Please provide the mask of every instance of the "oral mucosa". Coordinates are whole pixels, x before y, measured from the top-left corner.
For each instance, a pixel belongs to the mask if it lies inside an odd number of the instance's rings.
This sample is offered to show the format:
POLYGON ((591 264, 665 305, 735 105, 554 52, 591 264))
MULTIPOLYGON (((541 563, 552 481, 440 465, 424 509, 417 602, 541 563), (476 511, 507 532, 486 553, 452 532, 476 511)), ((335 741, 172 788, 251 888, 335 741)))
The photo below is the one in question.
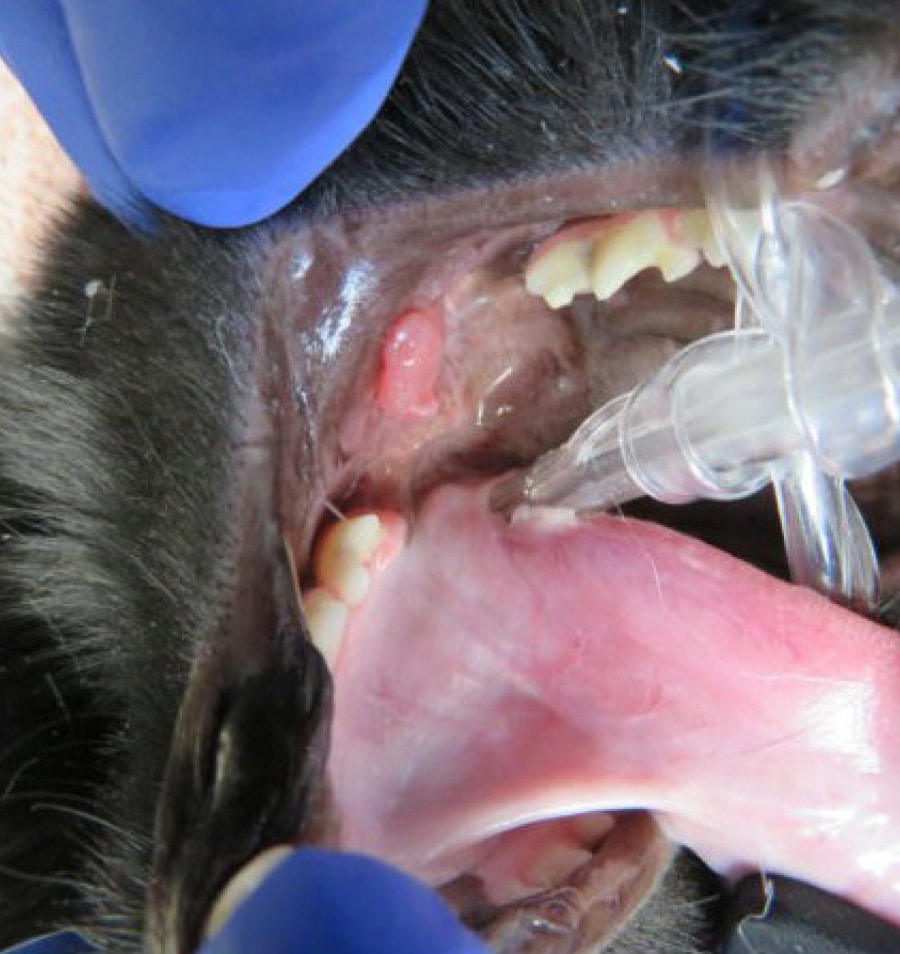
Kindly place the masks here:
POLYGON ((704 210, 662 208, 561 223, 522 248, 500 240, 412 295, 383 335, 379 367, 340 427, 340 479, 310 553, 296 553, 307 623, 335 678, 335 709, 329 772, 343 848, 375 854, 446 890, 463 917, 490 934, 511 910, 535 914, 565 890, 567 917, 592 922, 594 939, 612 934, 650 892, 667 865, 670 839, 689 845, 724 875, 760 867, 805 878, 900 922, 896 861, 882 851, 900 835, 895 798, 900 713, 895 713, 900 656, 892 633, 681 533, 619 516, 558 514, 512 526, 489 509, 491 479, 564 438, 589 409, 631 386, 694 337, 731 326, 734 290, 704 210))

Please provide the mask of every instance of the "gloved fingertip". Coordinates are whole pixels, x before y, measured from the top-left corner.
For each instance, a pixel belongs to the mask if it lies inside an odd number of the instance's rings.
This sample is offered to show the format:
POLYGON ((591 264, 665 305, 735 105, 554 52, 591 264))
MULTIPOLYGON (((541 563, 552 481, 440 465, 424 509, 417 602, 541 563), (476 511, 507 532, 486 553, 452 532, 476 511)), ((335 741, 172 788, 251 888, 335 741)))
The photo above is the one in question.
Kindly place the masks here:
POLYGON ((383 954, 422 954, 486 954, 486 950, 477 937, 466 929, 441 897, 425 885, 395 868, 361 855, 303 848, 284 858, 204 946, 201 954, 244 954, 251 949, 263 954, 383 954))

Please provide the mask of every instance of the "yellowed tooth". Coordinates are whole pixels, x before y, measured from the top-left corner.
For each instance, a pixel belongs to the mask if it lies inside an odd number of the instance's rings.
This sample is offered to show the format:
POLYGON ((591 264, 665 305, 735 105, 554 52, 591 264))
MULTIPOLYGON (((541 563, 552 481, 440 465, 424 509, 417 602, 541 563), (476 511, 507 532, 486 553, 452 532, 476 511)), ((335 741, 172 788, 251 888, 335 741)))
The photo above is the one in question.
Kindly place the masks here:
POLYGON ((214 904, 205 925, 206 939, 218 932, 238 906, 253 893, 270 872, 288 856, 293 850, 290 846, 282 845, 265 850, 237 872, 226 885, 214 904))
POLYGON ((637 215, 597 239, 594 247, 591 266, 592 287, 595 295, 601 302, 609 299, 637 274, 645 269, 656 265, 660 248, 668 242, 658 212, 644 212, 637 215))
POLYGON ((667 248, 660 248, 657 254, 656 263, 666 283, 674 283, 685 277, 695 270, 700 263, 701 258, 700 251, 695 248, 679 248, 674 245, 667 248))
POLYGON ((703 244, 702 249, 702 253, 707 262, 714 268, 721 268, 726 264, 727 258, 715 234, 711 232, 708 241, 703 244))
POLYGON ((358 605, 367 595, 370 583, 370 575, 366 566, 372 559, 383 540, 383 532, 380 518, 375 514, 366 514, 335 523, 325 531, 316 548, 313 558, 313 566, 317 581, 350 606, 358 605))
POLYGON ((711 233, 711 225, 708 214, 705 209, 688 209, 677 213, 677 231, 685 245, 699 249, 708 238, 711 233))
POLYGON ((542 854, 529 871, 529 876, 532 883, 543 888, 549 888, 560 884, 565 878, 591 859, 592 853, 586 849, 564 844, 555 844, 542 854))
POLYGON ((349 610, 346 604, 335 598, 322 587, 317 587, 302 593, 303 608, 311 638, 322 654, 330 668, 334 669, 346 627, 349 610))
POLYGON ((341 600, 349 606, 357 606, 361 604, 368 593, 371 582, 371 575, 364 566, 353 564, 348 562, 341 571, 339 578, 329 582, 335 593, 341 600))
POLYGON ((558 308, 570 305, 575 295, 592 291, 599 300, 608 300, 639 272, 649 268, 658 268, 666 282, 672 283, 686 277, 698 267, 704 257, 716 268, 726 263, 705 209, 680 210, 648 210, 620 220, 592 238, 575 239, 560 242, 528 265, 525 277, 526 291, 544 298, 550 307, 558 308))
POLYGON ((376 513, 370 513, 350 518, 339 523, 338 528, 343 547, 357 554, 364 563, 370 561, 383 539, 381 520, 376 513))
POLYGON ((703 209, 686 210, 681 216, 679 224, 679 229, 685 240, 686 244, 701 251, 704 259, 713 267, 718 268, 725 264, 726 257, 720 246, 707 211, 703 209))
MULTIPOLYGON (((753 210, 741 210, 735 209, 728 212, 729 241, 738 261, 753 261, 760 232, 759 214, 753 210)), ((721 267, 727 263, 727 256, 719 241, 714 229, 711 228, 709 243, 703 247, 704 255, 709 263, 715 267, 721 267)))
POLYGON ((528 264, 525 274, 525 287, 530 294, 543 297, 548 306, 555 309, 569 306, 576 294, 591 292, 591 280, 588 267, 588 254, 591 243, 581 240, 561 242, 528 264))

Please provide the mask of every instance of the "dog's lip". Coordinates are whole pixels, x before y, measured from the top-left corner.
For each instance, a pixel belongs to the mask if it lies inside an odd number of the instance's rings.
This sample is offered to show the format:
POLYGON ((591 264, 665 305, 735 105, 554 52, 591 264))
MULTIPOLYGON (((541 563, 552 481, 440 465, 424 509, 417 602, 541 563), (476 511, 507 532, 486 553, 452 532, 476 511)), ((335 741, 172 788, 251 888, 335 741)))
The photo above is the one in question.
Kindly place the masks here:
POLYGON ((543 227, 548 224, 647 208, 694 207, 703 204, 702 157, 698 155, 677 161, 618 163, 529 177, 521 182, 502 181, 479 188, 435 195, 372 209, 363 206, 341 213, 341 220, 354 226, 375 222, 389 234, 396 229, 408 234, 411 220, 416 220, 425 233, 432 232, 449 239, 485 228, 500 230, 521 226, 543 227))

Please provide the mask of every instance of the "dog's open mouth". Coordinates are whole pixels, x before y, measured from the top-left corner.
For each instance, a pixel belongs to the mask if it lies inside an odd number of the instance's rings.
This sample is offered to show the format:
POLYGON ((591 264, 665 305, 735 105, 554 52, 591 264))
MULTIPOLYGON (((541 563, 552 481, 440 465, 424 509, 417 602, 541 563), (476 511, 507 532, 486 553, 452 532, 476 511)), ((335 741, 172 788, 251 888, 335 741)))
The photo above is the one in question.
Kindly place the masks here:
MULTIPOLYGON (((501 950, 581 951, 614 935, 658 883, 670 857, 670 838, 689 845, 725 875, 759 867, 799 876, 900 921, 895 845, 900 813, 892 792, 899 769, 895 685, 900 676, 900 655, 892 632, 786 583, 777 517, 768 499, 673 509, 641 503, 633 513, 581 518, 555 513, 511 526, 488 505, 492 481, 564 439, 591 409, 631 387, 688 342, 733 324, 733 286, 702 209, 669 207, 489 232, 447 248, 442 264, 402 293, 356 385, 356 398, 334 427, 317 528, 290 534, 307 623, 335 678, 335 709, 328 769, 341 847, 375 854, 439 886, 464 919, 501 950)), ((888 507, 889 477, 862 487, 863 506, 888 507)), ((363 268, 341 286, 343 295, 359 294, 368 279, 363 268)), ((878 541, 887 562, 896 542, 887 533, 878 541)))

